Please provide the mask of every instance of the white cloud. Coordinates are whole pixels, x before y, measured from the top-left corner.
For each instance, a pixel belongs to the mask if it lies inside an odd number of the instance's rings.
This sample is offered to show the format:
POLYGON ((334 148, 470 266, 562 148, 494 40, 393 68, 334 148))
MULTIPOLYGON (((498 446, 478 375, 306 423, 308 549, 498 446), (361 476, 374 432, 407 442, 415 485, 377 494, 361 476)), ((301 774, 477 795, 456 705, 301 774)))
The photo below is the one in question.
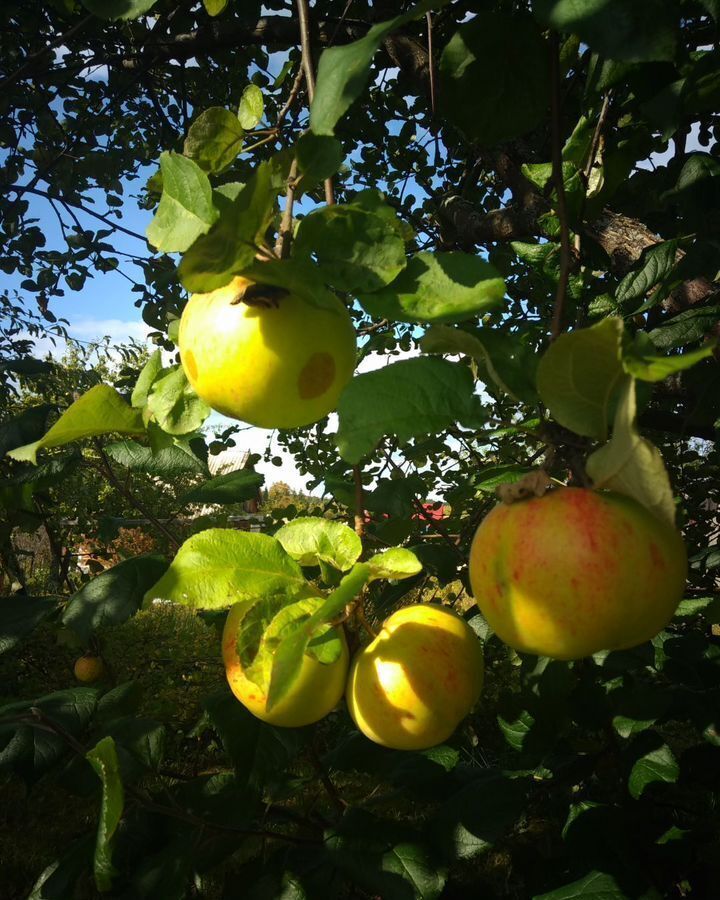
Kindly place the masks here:
POLYGON ((141 320, 135 320, 129 321, 115 318, 103 319, 97 319, 86 317, 71 322, 68 331, 71 337, 87 341, 96 341, 108 336, 113 343, 124 343, 133 338, 144 342, 151 330, 149 326, 141 320))

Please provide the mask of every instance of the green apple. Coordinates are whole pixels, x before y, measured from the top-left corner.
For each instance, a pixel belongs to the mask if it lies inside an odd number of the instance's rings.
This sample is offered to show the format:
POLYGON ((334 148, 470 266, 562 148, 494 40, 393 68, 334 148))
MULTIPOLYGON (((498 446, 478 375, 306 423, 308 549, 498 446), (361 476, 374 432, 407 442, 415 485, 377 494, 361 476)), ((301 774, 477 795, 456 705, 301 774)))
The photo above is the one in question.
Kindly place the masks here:
POLYGON ((256 284, 242 277, 236 277, 226 286, 206 294, 192 294, 183 312, 179 329, 179 347, 183 368, 196 393, 215 410, 229 416, 263 428, 293 428, 316 422, 334 409, 342 390, 352 376, 356 358, 356 337, 347 308, 338 300, 333 308, 315 307, 295 293, 277 293, 256 284))

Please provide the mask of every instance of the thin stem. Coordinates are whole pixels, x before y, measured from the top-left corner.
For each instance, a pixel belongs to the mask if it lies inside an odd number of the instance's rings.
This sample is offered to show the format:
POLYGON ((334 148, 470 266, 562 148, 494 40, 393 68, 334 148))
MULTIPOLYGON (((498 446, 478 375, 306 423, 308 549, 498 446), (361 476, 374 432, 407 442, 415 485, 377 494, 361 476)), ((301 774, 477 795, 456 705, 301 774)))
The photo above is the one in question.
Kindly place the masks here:
POLYGON ((341 797, 324 766, 323 765, 318 753, 314 742, 310 742, 310 758, 313 766, 330 799, 338 812, 342 815, 345 811, 348 805, 346 801, 341 797))
POLYGON ((125 499, 147 518, 168 540, 175 549, 179 548, 181 542, 177 536, 172 532, 158 519, 152 513, 118 478, 111 466, 108 458, 99 440, 95 439, 94 443, 101 460, 101 469, 107 477, 109 481, 125 499))
POLYGON ((291 107, 299 93, 304 76, 304 71, 301 65, 296 75, 292 85, 290 93, 284 105, 278 115, 275 128, 279 131, 285 118, 288 114, 291 107))
POLYGON ((298 166, 297 159, 294 157, 289 171, 287 183, 286 198, 286 202, 275 248, 276 255, 282 259, 289 257, 292 239, 292 233, 293 211, 295 192, 298 179, 298 166))
POLYGON ((309 12, 306 0, 296 0, 296 4, 298 13, 302 56, 302 66, 305 76, 309 100, 311 104, 314 98, 315 86, 315 77, 310 45, 309 12))
POLYGON ((243 148, 243 153, 247 153, 252 151, 268 143, 277 139, 277 135, 274 130, 273 133, 264 138, 263 138, 252 144, 243 148))
POLYGON ((73 206, 87 215, 95 218, 114 229, 132 237, 147 243, 146 237, 125 227, 103 215, 96 212, 88 208, 77 202, 73 203, 62 198, 53 195, 48 192, 35 188, 32 183, 27 186, 21 186, 10 188, 19 195, 30 193, 45 198, 52 202, 54 200, 61 203, 69 212, 69 206, 73 206))
MULTIPOLYGON (((211 830, 281 840, 298 844, 317 844, 322 842, 316 839, 258 829, 249 829, 207 821, 182 810, 164 806, 150 799, 131 785, 125 785, 126 792, 149 811, 196 825, 211 830)), ((60 724, 48 716, 39 708, 31 707, 28 713, 0 718, 0 725, 19 723, 54 733, 59 737, 79 756, 86 760, 86 750, 81 743, 60 724)))
POLYGON ((355 491, 355 500, 354 529, 357 535, 362 539, 365 533, 364 508, 364 492, 362 482, 362 474, 359 465, 353 466, 353 472, 355 491))
POLYGON ((559 38, 554 32, 551 39, 551 79, 552 83, 551 98, 552 169, 552 175, 557 197, 557 211, 560 223, 560 269, 551 328, 551 340, 555 340, 561 332, 570 270, 571 252, 566 199, 562 168, 561 119, 561 91, 559 57, 559 38))
MULTIPOLYGON (((312 104, 315 92, 315 75, 310 42, 309 8, 306 0, 296 0, 299 22, 302 58, 302 66, 305 74, 309 103, 312 104)), ((332 178, 327 178, 324 183, 326 204, 331 205, 335 204, 334 188, 332 178)))

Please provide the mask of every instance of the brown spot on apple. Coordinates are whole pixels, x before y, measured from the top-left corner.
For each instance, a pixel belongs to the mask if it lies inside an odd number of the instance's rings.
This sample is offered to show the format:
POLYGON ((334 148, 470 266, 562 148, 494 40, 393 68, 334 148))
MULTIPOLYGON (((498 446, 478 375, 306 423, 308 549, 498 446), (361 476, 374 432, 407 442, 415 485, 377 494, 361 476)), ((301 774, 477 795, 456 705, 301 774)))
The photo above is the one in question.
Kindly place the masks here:
POLYGON ((313 399, 325 393, 335 380, 336 367, 334 358, 328 352, 317 352, 310 357, 301 371, 298 380, 298 389, 301 399, 313 399))

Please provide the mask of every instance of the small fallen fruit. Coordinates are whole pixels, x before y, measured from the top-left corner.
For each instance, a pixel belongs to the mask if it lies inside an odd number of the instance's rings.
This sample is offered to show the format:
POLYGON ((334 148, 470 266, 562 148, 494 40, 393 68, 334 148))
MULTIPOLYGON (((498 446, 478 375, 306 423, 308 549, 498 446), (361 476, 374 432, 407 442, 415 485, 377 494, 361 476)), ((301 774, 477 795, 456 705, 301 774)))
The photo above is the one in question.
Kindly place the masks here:
POLYGON ((102 659, 98 656, 92 655, 86 655, 77 659, 74 666, 74 674, 77 680, 83 683, 93 683, 102 679, 106 673, 106 669, 102 659))
POLYGON ((630 497, 582 488, 560 488, 537 498, 496 506, 479 525, 470 550, 469 573, 474 598, 494 632, 515 650, 567 660, 580 658, 600 651, 630 648, 650 639, 668 624, 683 594, 687 570, 686 551, 680 534, 630 497))
POLYGON ((451 610, 435 604, 419 604, 400 609, 387 619, 377 637, 356 655, 352 664, 346 692, 348 708, 357 727, 371 740, 386 747, 403 750, 417 750, 432 747, 446 740, 479 699, 483 681, 483 655, 481 642, 468 624, 451 610))
POLYGON ((337 704, 343 695, 349 662, 349 655, 343 631, 338 629, 342 650, 340 657, 331 663, 323 664, 306 653, 297 679, 283 699, 267 712, 267 692, 246 677, 236 650, 238 626, 246 610, 246 604, 238 603, 229 610, 222 637, 222 653, 229 685, 234 695, 256 717, 272 725, 288 727, 299 727, 313 723, 325 717, 337 704))
POLYGON ((351 377, 355 366, 356 336, 349 313, 339 299, 331 309, 313 306, 297 294, 265 287, 237 276, 227 286, 208 293, 191 296, 182 314, 178 341, 183 368, 195 392, 216 411, 263 428, 293 428, 316 422, 334 409, 341 392, 351 377))

